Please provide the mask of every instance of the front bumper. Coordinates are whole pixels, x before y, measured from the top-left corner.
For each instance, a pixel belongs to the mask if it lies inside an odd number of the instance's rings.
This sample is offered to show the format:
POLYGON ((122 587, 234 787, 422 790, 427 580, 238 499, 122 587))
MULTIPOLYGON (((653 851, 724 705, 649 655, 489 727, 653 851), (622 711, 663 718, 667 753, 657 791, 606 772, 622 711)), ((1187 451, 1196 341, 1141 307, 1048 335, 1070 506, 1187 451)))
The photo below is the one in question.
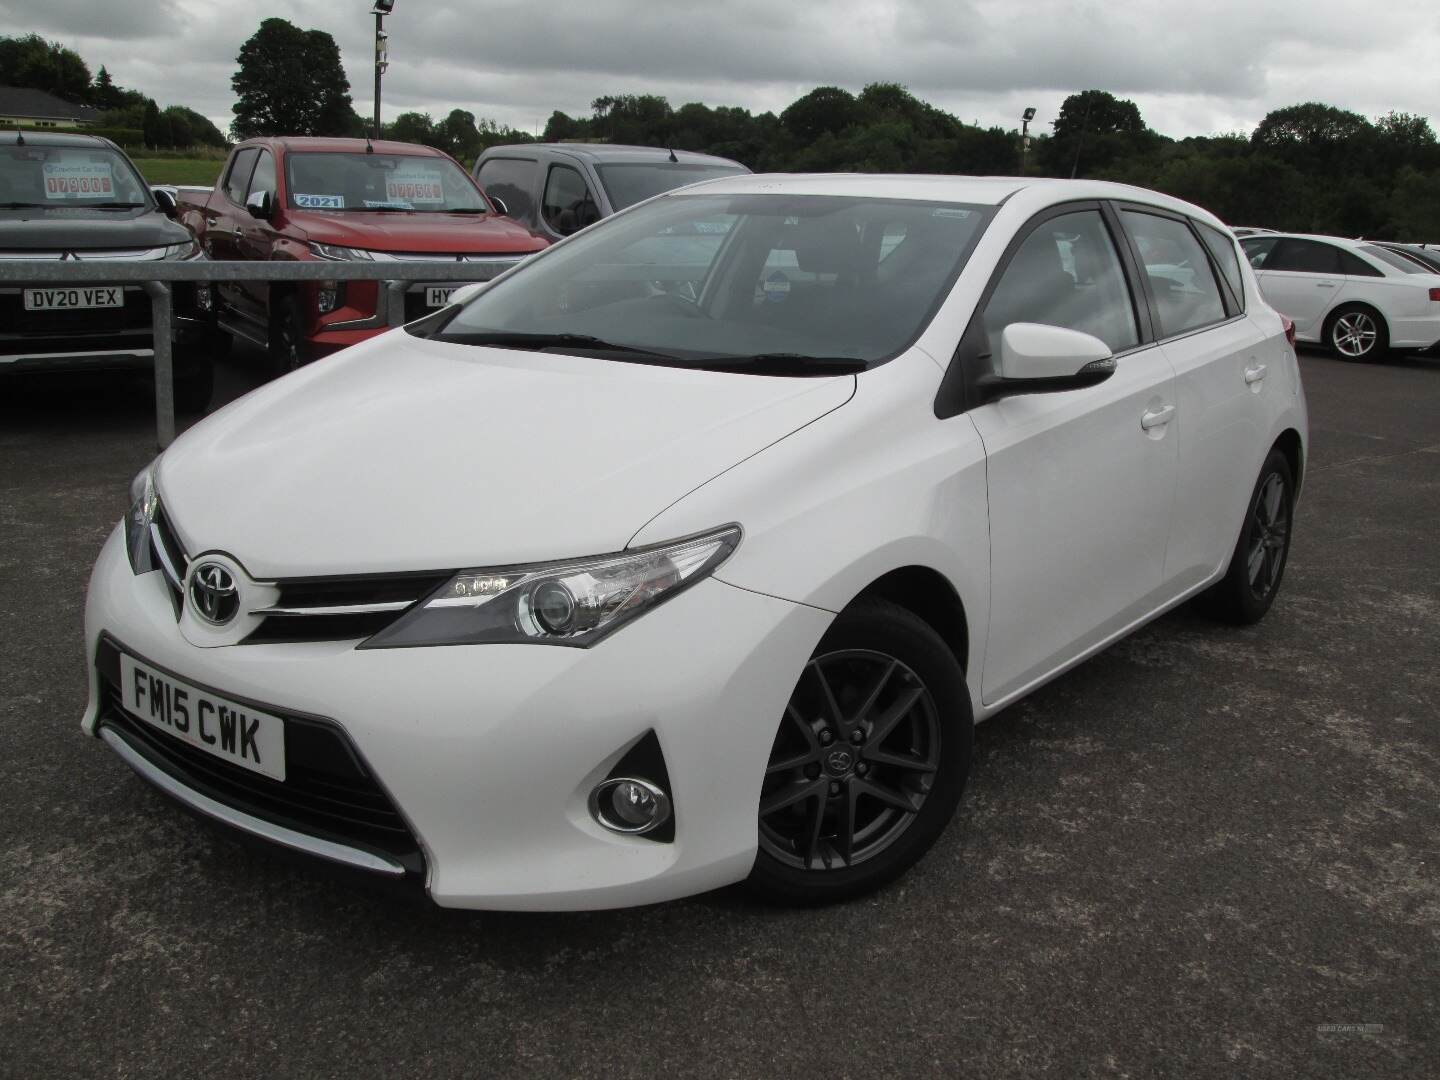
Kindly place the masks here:
POLYGON ((104 547, 92 579, 85 615, 91 687, 84 729, 95 735, 108 695, 96 663, 104 638, 190 682, 290 713, 324 718, 343 733, 410 827, 422 850, 428 893, 444 906, 524 910, 589 909, 648 903, 701 892, 745 878, 755 858, 760 784, 778 720, 802 667, 831 620, 831 614, 707 579, 588 650, 538 645, 493 645, 356 651, 352 643, 318 642, 198 648, 181 637, 161 574, 133 575, 118 528, 104 547), (657 734, 668 770, 676 817, 673 843, 608 833, 590 817, 586 798, 627 750, 651 730, 657 734))

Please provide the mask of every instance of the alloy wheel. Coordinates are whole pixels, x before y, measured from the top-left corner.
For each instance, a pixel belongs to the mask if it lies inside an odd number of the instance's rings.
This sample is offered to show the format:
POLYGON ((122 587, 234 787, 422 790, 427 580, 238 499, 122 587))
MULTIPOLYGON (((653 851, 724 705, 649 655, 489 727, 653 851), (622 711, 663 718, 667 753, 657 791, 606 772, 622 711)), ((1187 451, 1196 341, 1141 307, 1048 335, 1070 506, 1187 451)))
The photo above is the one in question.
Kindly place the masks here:
POLYGON ((1340 316, 1336 321, 1332 330, 1332 341, 1336 350, 1345 356, 1354 359, 1366 356, 1375 348, 1378 337, 1378 329, 1373 318, 1365 312, 1353 311, 1340 316))
POLYGON ((940 724, 933 696, 918 675, 903 662, 880 651, 844 650, 817 656, 807 665, 788 704, 768 762, 759 808, 761 848, 785 865, 811 871, 837 870, 856 866, 885 850, 911 826, 933 786, 940 760, 940 724))
POLYGON ((1266 479, 1257 497, 1252 515, 1247 551, 1247 568, 1250 587, 1257 599, 1264 599, 1277 587, 1287 552, 1289 536, 1289 509, 1283 477, 1278 473, 1271 473, 1266 479))

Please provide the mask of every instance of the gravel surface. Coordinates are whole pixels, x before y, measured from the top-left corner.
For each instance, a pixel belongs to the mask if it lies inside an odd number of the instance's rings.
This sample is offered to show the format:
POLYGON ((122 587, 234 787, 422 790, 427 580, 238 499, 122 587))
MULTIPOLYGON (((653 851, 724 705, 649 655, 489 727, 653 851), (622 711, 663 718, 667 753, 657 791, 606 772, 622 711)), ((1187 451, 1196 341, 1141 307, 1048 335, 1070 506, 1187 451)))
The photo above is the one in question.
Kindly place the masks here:
MULTIPOLYGON (((78 728, 84 693, 81 622, 84 586, 99 544, 122 512, 126 482, 152 455, 146 397, 120 382, 80 380, 2 384, 0 403, 0 1074, 7 1077, 756 1076, 1371 1077, 1440 1076, 1440 649, 1440 561, 1433 556, 1440 514, 1440 360, 1404 358, 1365 367, 1304 355, 1314 442, 1290 565, 1278 605, 1260 626, 1236 631, 1178 610, 982 726, 963 809, 933 851, 904 881, 863 902, 813 912, 757 908, 736 890, 635 911, 548 916, 454 913, 379 893, 247 846, 175 809, 78 728)), ((222 374, 222 397, 245 391, 256 357, 244 354, 222 374)))

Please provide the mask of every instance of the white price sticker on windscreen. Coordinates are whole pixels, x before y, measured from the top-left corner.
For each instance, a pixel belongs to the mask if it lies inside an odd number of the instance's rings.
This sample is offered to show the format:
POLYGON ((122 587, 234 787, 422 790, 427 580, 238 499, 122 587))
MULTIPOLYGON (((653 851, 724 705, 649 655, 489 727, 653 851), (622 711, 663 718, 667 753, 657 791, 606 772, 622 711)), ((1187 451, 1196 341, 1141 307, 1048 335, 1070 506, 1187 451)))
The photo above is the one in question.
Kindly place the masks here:
POLYGON ((114 183, 111 165, 105 162, 46 162, 43 166, 44 189, 47 199, 91 199, 112 197, 114 193, 114 183))
POLYGON ((388 176, 386 182, 386 199, 395 202, 407 202, 413 204, 443 204, 445 197, 442 173, 438 170, 410 167, 405 167, 388 176))

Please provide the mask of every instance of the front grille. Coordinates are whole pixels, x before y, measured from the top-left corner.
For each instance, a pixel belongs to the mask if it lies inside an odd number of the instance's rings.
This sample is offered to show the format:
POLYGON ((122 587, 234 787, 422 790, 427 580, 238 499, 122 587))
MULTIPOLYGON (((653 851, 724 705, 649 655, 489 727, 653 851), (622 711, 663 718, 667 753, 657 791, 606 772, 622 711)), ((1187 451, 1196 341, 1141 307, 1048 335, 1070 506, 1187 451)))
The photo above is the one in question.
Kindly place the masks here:
POLYGON ((170 591, 177 620, 180 616, 183 605, 184 591, 183 581, 188 563, 188 557, 165 513, 163 505, 157 502, 149 539, 152 562, 159 567, 170 591))
POLYGON ((123 710, 119 685, 119 652, 109 640, 102 641, 96 661, 103 688, 100 723, 118 730, 135 750, 185 786, 244 813, 319 838, 388 855, 417 877, 423 875, 423 856, 413 832, 338 727, 322 720, 296 716, 270 706, 256 706, 284 719, 287 779, 281 782, 227 762, 146 724, 123 710))
POLYGON ((445 583, 453 575, 446 573, 406 573, 368 577, 340 577, 279 580, 280 596, 258 627, 244 639, 244 644, 291 642, 360 640, 373 636, 402 616, 409 608, 445 583))

